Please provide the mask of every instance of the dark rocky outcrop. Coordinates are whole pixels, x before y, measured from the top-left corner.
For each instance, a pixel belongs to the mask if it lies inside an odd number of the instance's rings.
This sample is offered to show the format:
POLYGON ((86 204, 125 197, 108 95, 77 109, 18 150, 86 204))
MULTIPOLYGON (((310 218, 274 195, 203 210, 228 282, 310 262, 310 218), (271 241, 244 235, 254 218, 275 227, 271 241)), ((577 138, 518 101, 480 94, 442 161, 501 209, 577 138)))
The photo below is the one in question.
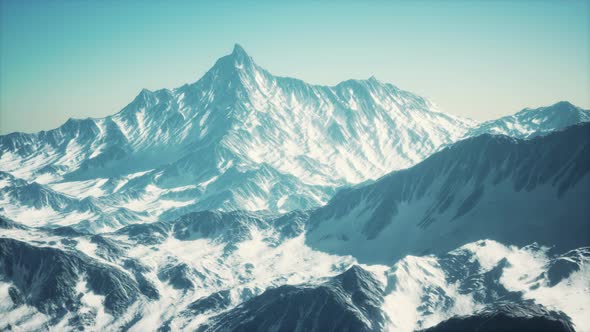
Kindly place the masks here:
POLYGON ((201 327, 199 331, 266 331, 271 330, 288 331, 378 331, 382 329, 387 319, 380 308, 383 302, 383 291, 378 283, 370 273, 357 266, 353 266, 345 272, 320 285, 281 286, 276 288, 270 289, 235 308, 212 319, 210 325, 201 327))
POLYGON ((454 317, 440 323, 433 327, 423 330, 423 332, 456 332, 467 331, 490 332, 516 331, 525 332, 571 332, 575 331, 570 319, 568 316, 561 312, 552 311, 548 310, 542 306, 530 302, 522 303, 499 303, 486 308, 479 312, 469 316, 454 317))
POLYGON ((114 267, 100 263, 76 251, 66 251, 55 248, 34 246, 20 241, 0 237, 0 279, 12 283, 17 291, 13 294, 20 294, 20 300, 36 308, 41 312, 57 318, 63 317, 67 312, 76 312, 81 306, 81 294, 77 292, 76 285, 80 282, 86 282, 89 290, 104 297, 104 305, 105 311, 115 316, 122 314, 128 307, 136 301, 139 294, 138 283, 126 273, 114 267))

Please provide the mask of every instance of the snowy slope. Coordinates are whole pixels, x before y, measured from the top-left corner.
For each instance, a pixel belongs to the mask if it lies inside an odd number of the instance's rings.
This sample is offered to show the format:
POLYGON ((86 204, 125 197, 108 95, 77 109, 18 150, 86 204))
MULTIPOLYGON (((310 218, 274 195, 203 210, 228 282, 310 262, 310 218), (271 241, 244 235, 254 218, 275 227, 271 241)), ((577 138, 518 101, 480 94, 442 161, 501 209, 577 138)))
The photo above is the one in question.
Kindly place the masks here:
POLYGON ((530 302, 523 303, 498 303, 485 308, 472 315, 454 317, 439 324, 435 327, 430 328, 422 331, 430 332, 449 331, 479 331, 483 332, 504 331, 526 331, 549 332, 574 332, 575 330, 568 316, 561 312, 550 310, 530 302))
POLYGON ((59 128, 34 134, 14 133, 0 137, 0 170, 27 181, 43 184, 56 191, 80 198, 92 196, 106 205, 125 207, 137 212, 146 211, 154 221, 167 210, 174 216, 193 210, 213 209, 282 212, 324 205, 338 187, 377 178, 393 170, 411 166, 439 148, 463 136, 472 123, 440 112, 428 100, 375 79, 346 81, 332 87, 307 84, 297 79, 274 76, 256 64, 237 44, 232 53, 222 58, 198 81, 172 90, 143 91, 119 113, 102 119, 70 120, 59 128))
POLYGON ((590 244, 590 207, 587 203, 590 192, 590 122, 566 128, 562 131, 528 140, 523 140, 497 135, 484 135, 461 141, 433 155, 412 168, 391 173, 372 184, 340 191, 327 205, 313 211, 310 217, 310 229, 307 235, 308 244, 320 250, 340 254, 349 254, 364 262, 388 262, 404 255, 443 252, 478 239, 489 238, 508 244, 522 245, 534 242, 569 249, 590 244))
MULTIPOLYGON (((476 136, 482 133, 507 134, 516 137, 530 137, 588 120, 588 112, 564 102, 548 107, 523 111, 512 116, 480 124, 442 113, 428 100, 376 79, 346 81, 334 86, 311 85, 297 79, 273 76, 259 65, 237 44, 232 53, 219 59, 209 71, 196 82, 173 89, 144 90, 117 114, 100 119, 71 119, 57 129, 32 134, 16 133, 0 136, 0 171, 31 183, 35 182, 56 192, 79 199, 91 198, 99 209, 104 222, 95 224, 82 215, 68 217, 68 224, 82 223, 79 227, 95 231, 128 223, 172 219, 189 212, 213 209, 261 211, 276 213, 313 208, 325 204, 339 188, 378 178, 392 171, 407 168, 462 137, 476 136), (122 208, 128 210, 128 217, 121 219, 112 213, 122 208)), ((24 222, 34 222, 30 217, 41 211, 30 211, 26 203, 11 200, 7 215, 24 222)))
POLYGON ((372 274, 357 266, 353 266, 345 272, 318 285, 283 286, 270 289, 237 307, 211 319, 212 323, 203 327, 202 331, 308 331, 313 332, 334 331, 382 331, 388 319, 381 309, 383 302, 383 287, 372 274))
POLYGON ((534 244, 524 247, 506 246, 491 240, 477 241, 436 256, 406 256, 384 265, 359 265, 353 257, 332 255, 313 250, 305 244, 304 228, 290 228, 294 221, 306 218, 302 215, 289 215, 287 220, 260 218, 253 214, 216 212, 194 214, 169 223, 141 224, 129 226, 115 233, 95 235, 81 233, 68 228, 48 230, 21 226, 17 223, 1 218, 0 255, 0 330, 10 325, 16 328, 71 331, 83 328, 93 330, 128 329, 132 331, 178 330, 190 331, 207 326, 211 330, 235 327, 279 325, 288 330, 298 326, 321 329, 325 317, 343 329, 357 327, 367 330, 408 331, 430 327, 455 315, 470 315, 500 300, 517 303, 532 301, 551 310, 562 311, 571 318, 578 331, 588 331, 590 253, 586 247, 564 253, 534 244), (273 312, 283 312, 280 320, 273 312))
POLYGON ((49 224, 57 226, 63 226, 76 225, 82 228, 95 231, 120 227, 131 222, 148 219, 147 215, 140 211, 133 211, 124 207, 103 204, 92 196, 88 196, 80 198, 59 192, 38 183, 17 178, 8 173, 0 171, 0 213, 13 219, 27 221, 27 225, 40 226, 49 224))
POLYGON ((562 101, 550 106, 533 109, 527 108, 513 115, 507 116, 494 120, 484 122, 469 130, 466 136, 471 137, 487 133, 490 134, 499 134, 519 138, 528 138, 549 133, 576 124, 590 121, 590 110, 585 110, 573 105, 567 101, 562 101))
MULTIPOLYGON (((29 227, 0 216, 0 329, 15 327, 30 330, 88 330, 180 331, 264 328, 277 325, 287 330, 308 326, 310 330, 325 330, 326 319, 341 329, 411 331, 432 327, 455 316, 480 315, 500 303, 523 306, 522 312, 555 313, 566 321, 570 319, 577 331, 590 331, 590 271, 588 189, 590 124, 581 124, 543 136, 525 140, 496 135, 485 135, 461 141, 436 153, 410 169, 394 172, 371 184, 342 190, 325 206, 310 211, 271 216, 255 212, 199 211, 165 221, 128 225, 112 233, 91 234, 70 228, 29 227)), ((77 205, 76 199, 4 173, 1 179, 8 199, 24 195, 44 207, 77 205)), ((128 181, 140 181, 144 173, 128 181)))

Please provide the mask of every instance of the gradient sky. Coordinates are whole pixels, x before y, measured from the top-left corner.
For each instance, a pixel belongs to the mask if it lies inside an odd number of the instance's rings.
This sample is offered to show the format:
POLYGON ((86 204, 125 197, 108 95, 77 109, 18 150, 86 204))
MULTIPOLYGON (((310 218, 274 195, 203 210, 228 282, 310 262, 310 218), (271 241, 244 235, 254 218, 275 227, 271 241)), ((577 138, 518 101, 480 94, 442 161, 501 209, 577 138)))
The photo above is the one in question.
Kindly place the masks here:
POLYGON ((446 112, 479 120, 486 120, 513 113, 523 108, 548 105, 564 99, 584 108, 590 108, 590 1, 363 1, 180 1, 0 0, 0 134, 18 131, 32 132, 57 127, 69 118, 100 117, 115 113, 132 100, 142 89, 173 88, 196 80, 210 68, 216 59, 231 52, 234 43, 240 43, 257 63, 276 75, 297 77, 311 83, 333 85, 350 78, 367 78, 374 75, 381 80, 430 98, 446 112))

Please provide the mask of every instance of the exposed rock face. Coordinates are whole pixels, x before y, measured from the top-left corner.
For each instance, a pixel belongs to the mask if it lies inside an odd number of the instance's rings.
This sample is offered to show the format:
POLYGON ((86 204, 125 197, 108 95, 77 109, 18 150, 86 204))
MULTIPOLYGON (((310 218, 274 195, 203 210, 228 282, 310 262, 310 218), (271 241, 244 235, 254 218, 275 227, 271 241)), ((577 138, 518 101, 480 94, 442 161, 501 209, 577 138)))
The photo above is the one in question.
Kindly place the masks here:
POLYGON ((311 246, 320 250, 341 254, 351 254, 363 262, 386 263, 408 254, 420 255, 428 252, 441 253, 479 239, 493 239, 505 244, 527 245, 534 242, 556 246, 562 251, 588 246, 590 239, 590 206, 586 201, 590 194, 590 123, 584 123, 534 139, 523 140, 497 135, 484 135, 461 141, 434 154, 414 167, 389 174, 374 183, 338 192, 327 205, 311 212, 307 241, 311 246))
POLYGON ((445 332, 478 331, 484 332, 505 331, 540 332, 575 332, 574 328, 569 318, 564 313, 548 310, 542 306, 531 303, 498 303, 479 312, 473 315, 461 317, 454 317, 448 320, 442 322, 434 327, 422 331, 427 332, 445 332))
POLYGON ((383 302, 383 289, 370 273, 357 266, 354 266, 345 272, 320 285, 283 286, 266 291, 262 294, 225 313, 213 318, 211 325, 202 327, 199 331, 267 331, 271 330, 286 331, 381 331, 388 320, 380 308, 383 302))
POLYGON ((46 247, 38 247, 19 241, 0 237, 0 277, 5 281, 11 282, 20 295, 19 302, 28 304, 35 307, 41 312, 58 318, 69 312, 76 312, 82 305, 80 301, 81 295, 76 288, 79 282, 87 284, 88 290, 104 297, 104 307, 105 311, 114 315, 121 314, 135 302, 139 293, 139 288, 137 282, 121 271, 110 266, 99 263, 78 252, 72 252, 46 247))

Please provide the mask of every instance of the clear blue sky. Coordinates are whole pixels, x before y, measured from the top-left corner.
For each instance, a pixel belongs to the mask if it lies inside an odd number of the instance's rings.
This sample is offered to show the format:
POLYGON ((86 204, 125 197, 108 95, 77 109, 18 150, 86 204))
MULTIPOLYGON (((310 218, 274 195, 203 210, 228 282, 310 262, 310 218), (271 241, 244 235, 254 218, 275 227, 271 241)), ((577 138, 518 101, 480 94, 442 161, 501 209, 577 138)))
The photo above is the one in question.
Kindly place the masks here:
POLYGON ((100 117, 115 113, 131 101, 141 89, 173 88, 196 80, 220 57, 231 52, 234 43, 240 43, 257 63, 277 75, 298 77, 310 83, 333 85, 345 79, 375 77, 432 99, 446 112, 482 120, 516 112, 525 107, 546 105, 565 100, 590 109, 590 1, 357 1, 180 1, 0 0, 0 133, 19 131, 31 132, 56 127, 71 117, 100 117))

